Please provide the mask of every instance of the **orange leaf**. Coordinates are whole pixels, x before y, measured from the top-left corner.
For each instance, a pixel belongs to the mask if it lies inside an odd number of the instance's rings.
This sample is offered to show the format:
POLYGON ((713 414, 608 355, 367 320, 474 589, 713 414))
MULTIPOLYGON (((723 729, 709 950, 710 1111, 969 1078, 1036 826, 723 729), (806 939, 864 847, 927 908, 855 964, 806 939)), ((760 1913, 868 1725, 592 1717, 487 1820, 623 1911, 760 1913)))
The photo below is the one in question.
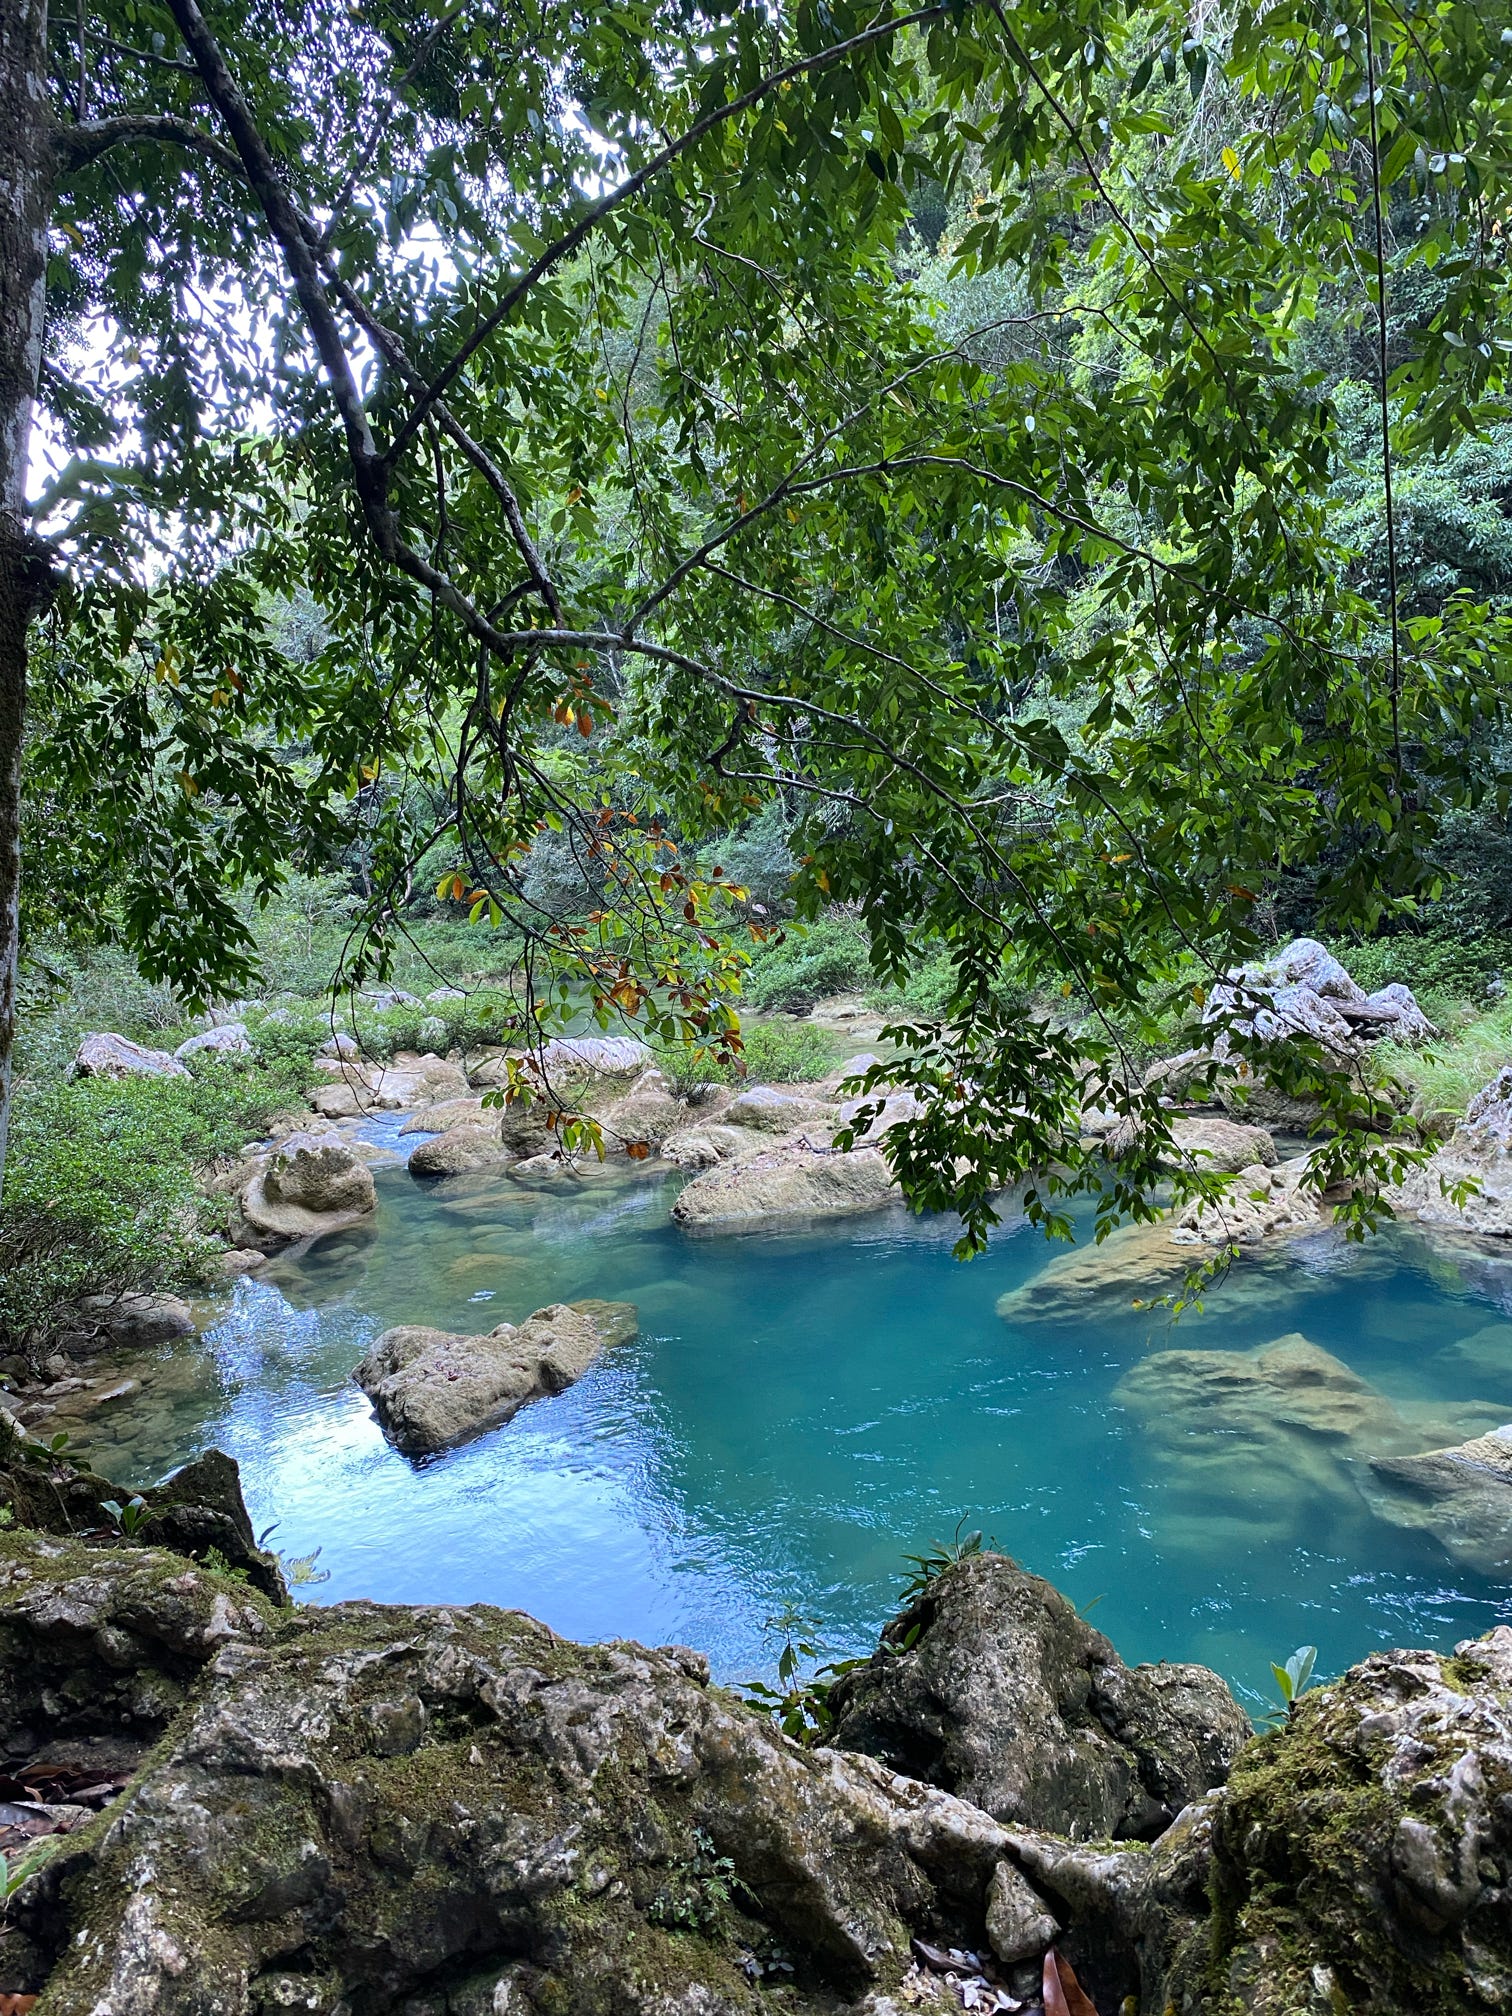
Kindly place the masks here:
POLYGON ((38 1993, 0 1993, 0 2016, 26 2016, 39 1999, 38 1993))
POLYGON ((1099 2016, 1095 2005, 1082 1989, 1070 1963, 1059 1958, 1052 1947, 1046 1952, 1043 1969, 1042 1986, 1045 2016, 1099 2016))
POLYGON ((625 1149, 627 1157, 637 1161, 647 1159, 650 1153, 650 1148, 648 1143, 644 1141, 627 1142, 625 1149))
POLYGON ((593 722, 591 714, 585 711, 579 714, 577 722, 578 732, 585 738, 591 735, 593 731, 593 722))

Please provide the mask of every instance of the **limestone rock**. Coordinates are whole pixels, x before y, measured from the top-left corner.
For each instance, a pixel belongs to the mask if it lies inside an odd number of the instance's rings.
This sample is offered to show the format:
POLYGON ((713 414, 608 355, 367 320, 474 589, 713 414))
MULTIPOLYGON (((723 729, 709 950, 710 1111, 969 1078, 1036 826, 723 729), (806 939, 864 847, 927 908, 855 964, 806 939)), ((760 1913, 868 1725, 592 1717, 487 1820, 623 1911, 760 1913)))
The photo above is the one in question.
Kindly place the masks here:
POLYGON ((1268 959, 1240 970, 1246 984, 1275 991, 1304 986, 1319 998, 1359 1003, 1366 998, 1363 990, 1352 978, 1343 964, 1318 941, 1299 937, 1268 959))
POLYGON ((905 1973, 911 1936, 957 1920, 979 1929, 988 1879, 1005 1852, 1004 1831, 961 1800, 897 1779, 868 1760, 803 1749, 670 1656, 633 1645, 572 1646, 527 1618, 482 1607, 399 1610, 350 1604, 292 1612, 271 1638, 230 1634, 112 1825, 89 1836, 57 1905, 59 1962, 47 1985, 52 2016, 205 2016, 205 2011, 456 2012, 456 2016, 756 2016, 777 2006, 792 2016, 835 2016, 905 1973), (762 1987, 760 1957, 786 1958, 788 1971, 762 1987))
POLYGON ((1512 1857, 1512 1629, 1502 1626, 1447 1659, 1423 1652, 1377 1652, 1329 1686, 1303 1695, 1284 1729, 1262 1738, 1240 1760, 1213 1817, 1211 1887, 1218 1910, 1193 1944, 1186 1979, 1212 1982, 1216 2006, 1256 2016, 1326 2016, 1342 2006, 1396 2016, 1503 2009, 1512 2001, 1512 1922, 1507 1887, 1512 1857))
POLYGON ((998 1553, 971 1556, 937 1575, 883 1633, 883 1646, 868 1664, 840 1678, 830 1694, 834 1746, 874 1755, 893 1768, 955 1792, 1006 1823, 1046 1828, 1080 1839, 1111 1836, 1153 1839, 1185 1804, 1224 1779, 1233 1756, 1249 1735, 1248 1721, 1217 1674, 1190 1664, 1127 1669, 1108 1640, 1086 1623, 1060 1593, 998 1553))
POLYGON ((607 1153, 620 1152, 642 1145, 655 1152, 666 1137, 685 1123, 687 1115, 664 1074, 654 1065, 641 1072, 622 1099, 610 1103, 599 1114, 607 1153))
POLYGON ((1512 1324, 1501 1322, 1487 1325, 1434 1353, 1432 1363, 1438 1389, 1472 1393, 1512 1405, 1512 1324))
POLYGON ((815 1088, 825 1098, 838 1098, 848 1081, 862 1076, 868 1071, 883 1062, 878 1054, 870 1051, 860 1051, 848 1057, 834 1068, 815 1088))
POLYGON ((759 1150, 766 1144, 760 1135, 749 1130, 731 1127, 720 1122, 687 1126, 669 1135, 661 1143, 662 1159, 680 1168, 699 1171, 759 1150))
POLYGON ((287 1135, 243 1190, 238 1208, 246 1243, 274 1251, 280 1245, 322 1236, 350 1227, 375 1210, 376 1196, 372 1173, 353 1148, 335 1134, 303 1133, 287 1135))
POLYGON ((1421 1167, 1411 1173, 1393 1197, 1395 1208, 1429 1226, 1499 1239, 1512 1236, 1512 1066, 1506 1066, 1476 1094, 1449 1140, 1421 1167), (1454 1185, 1467 1180, 1479 1186, 1460 1206, 1444 1193, 1444 1183, 1454 1185))
MULTIPOLYGON (((196 1326, 191 1309, 180 1297, 166 1293, 135 1292, 116 1295, 97 1295, 86 1298, 80 1311, 98 1346, 143 1351, 194 1333, 196 1326)), ((69 1349, 80 1348, 70 1336, 69 1349)))
MULTIPOLYGON (((1175 1151, 1169 1163, 1211 1173, 1235 1173, 1258 1166, 1271 1167, 1278 1161, 1276 1147, 1267 1129, 1214 1115, 1194 1115, 1174 1117, 1169 1124, 1175 1151)), ((1131 1117, 1082 1113, 1081 1131, 1104 1134, 1110 1156, 1126 1154, 1139 1137, 1131 1117), (1097 1124, 1106 1117, 1107 1125, 1097 1124)))
POLYGON ((856 1126, 855 1140, 856 1146, 878 1143, 895 1126, 918 1117, 924 1109, 913 1093, 907 1090, 897 1090, 884 1095, 877 1093, 858 1095, 843 1102, 838 1109, 836 1124, 840 1129, 856 1126), (862 1122, 861 1115, 872 1109, 870 1118, 862 1122))
POLYGON ((1364 1493, 1377 1515, 1395 1526, 1431 1533, 1454 1562, 1501 1581, 1512 1571, 1512 1424, 1455 1445, 1415 1455, 1378 1456, 1372 1459, 1364 1493))
POLYGON ((352 1375, 369 1397, 388 1437, 408 1455, 427 1454, 506 1421, 527 1402, 563 1391, 586 1372, 606 1348, 635 1336, 638 1321, 632 1304, 588 1301, 540 1309, 519 1325, 503 1324, 483 1336, 462 1336, 419 1326, 399 1326, 383 1333, 352 1375))
POLYGON ((1188 1203, 1178 1218, 1171 1235, 1177 1245, 1256 1245, 1271 1234, 1314 1227, 1320 1222, 1320 1195, 1309 1183, 1310 1158, 1302 1155, 1272 1168, 1260 1163, 1241 1169, 1221 1199, 1188 1203))
POLYGON ((429 991, 424 998, 427 1005, 435 1005, 465 1002, 468 997, 463 990, 451 987, 443 986, 429 991))
POLYGON ((180 1063, 196 1055, 224 1056, 252 1054, 254 1047, 245 1024, 236 1021, 218 1025, 189 1038, 175 1050, 174 1056, 180 1063))
POLYGON ((484 1123, 497 1124, 497 1109, 485 1109, 482 1093, 447 1099, 424 1106, 409 1116, 399 1130, 401 1136, 419 1133, 431 1134, 447 1132, 454 1127, 484 1123))
POLYGON ((755 1129, 765 1133, 783 1135, 800 1128, 824 1128, 834 1124, 834 1109, 824 1101, 773 1086, 757 1085, 743 1089, 730 1103, 723 1116, 727 1124, 755 1129))
POLYGON ((420 1005, 419 997, 405 990, 396 988, 374 988, 362 991, 361 1000, 370 1008, 378 1012, 383 1012, 398 1007, 411 1007, 420 1005))
POLYGON ((1154 1297, 1177 1283, 1195 1262, 1191 1251, 1174 1245, 1167 1219, 1117 1227, 1104 1241, 1058 1249, 1048 1263, 1024 1285, 1001 1296, 996 1305, 999 1316, 1012 1323, 1084 1319, 1104 1309, 1154 1297))
POLYGON ((578 1078, 596 1076, 628 1076, 642 1071, 653 1063, 652 1054, 644 1043, 636 1038, 597 1036, 554 1039, 543 1046, 539 1058, 540 1065, 548 1077, 578 1078))
POLYGON ((85 1036, 78 1047, 71 1068, 73 1076, 118 1079, 134 1076, 163 1077, 189 1077, 186 1067, 169 1052, 151 1049, 113 1032, 99 1032, 85 1036))
POLYGON ((1124 1374, 1113 1397, 1140 1421, 1145 1448, 1162 1465, 1172 1505, 1188 1497, 1210 1522, 1215 1503, 1229 1504, 1256 1528, 1253 1538, 1281 1541, 1297 1531, 1312 1530, 1328 1509, 1357 1514, 1375 1457, 1413 1454, 1427 1441, 1495 1420, 1495 1410, 1473 1401, 1445 1410, 1398 1406, 1332 1354, 1295 1333, 1250 1351, 1184 1349, 1153 1352, 1124 1374))
POLYGON ((990 1880, 986 1903, 986 1923, 989 1941, 999 1960, 1009 1964, 1043 1953, 1060 1929, 1059 1923, 1014 1862, 1004 1860, 997 1865, 990 1880))
POLYGON ((475 1122, 452 1126, 421 1141, 410 1154, 407 1165, 411 1175, 417 1178, 436 1178, 494 1168, 504 1168, 517 1159, 515 1152, 504 1144, 496 1117, 486 1116, 475 1122))
POLYGON ((318 1058, 331 1058, 354 1061, 361 1057, 361 1048, 355 1037, 346 1031, 334 1031, 321 1044, 316 1054, 318 1058))
POLYGON ((1410 1045, 1431 1040, 1438 1032, 1420 1007, 1410 988, 1400 982, 1392 982, 1372 993, 1366 998, 1369 1006, 1390 1011, 1391 1020, 1388 1033, 1396 1040, 1410 1045))
POLYGON ((781 1142, 766 1150, 706 1169, 689 1182, 672 1206, 672 1216, 681 1225, 711 1230, 740 1230, 763 1224, 805 1221, 852 1215, 876 1209, 896 1201, 901 1192, 881 1151, 865 1147, 844 1154, 812 1148, 800 1142, 781 1142))

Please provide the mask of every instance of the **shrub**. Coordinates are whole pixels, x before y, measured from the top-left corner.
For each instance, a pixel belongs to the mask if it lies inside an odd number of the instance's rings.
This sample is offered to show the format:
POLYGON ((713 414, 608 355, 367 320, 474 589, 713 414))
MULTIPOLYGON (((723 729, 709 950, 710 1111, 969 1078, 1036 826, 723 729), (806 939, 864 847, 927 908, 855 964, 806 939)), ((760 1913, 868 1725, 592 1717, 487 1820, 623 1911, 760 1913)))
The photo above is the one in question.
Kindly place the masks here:
POLYGON ((862 927, 848 916, 826 916, 807 926, 790 925, 780 940, 775 938, 756 949, 744 983, 743 994, 759 1010, 805 1011, 822 998, 858 987, 868 973, 868 946, 862 927))
POLYGON ((209 1236, 223 1210, 223 1201, 202 1196, 195 1184, 196 1168, 237 1153, 248 1139, 263 1133, 271 1113, 297 1103, 306 1074, 233 1058, 199 1061, 189 1079, 55 1080, 18 1086, 0 1215, 0 1341, 11 1350, 43 1347, 82 1297, 154 1287, 190 1287, 209 1280, 217 1248, 209 1236))
POLYGON ((828 1032, 806 1023, 754 1022, 745 1027, 743 1056, 748 1080, 755 1082, 807 1082, 828 1076, 839 1060, 835 1040, 828 1032))

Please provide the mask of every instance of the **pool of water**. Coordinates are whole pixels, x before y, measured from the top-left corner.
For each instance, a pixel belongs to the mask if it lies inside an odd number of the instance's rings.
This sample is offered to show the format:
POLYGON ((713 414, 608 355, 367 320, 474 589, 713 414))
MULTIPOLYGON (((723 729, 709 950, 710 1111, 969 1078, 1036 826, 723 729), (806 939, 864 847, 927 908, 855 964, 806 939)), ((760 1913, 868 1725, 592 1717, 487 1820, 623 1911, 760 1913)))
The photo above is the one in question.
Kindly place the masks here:
POLYGON ((1320 1670, 1337 1670, 1382 1643, 1447 1644, 1512 1616, 1512 1586, 1453 1561, 1431 1534, 1384 1523, 1349 1482, 1369 1451, 1306 1425, 1274 1448, 1241 1438, 1231 1463, 1202 1423, 1130 1403, 1127 1378, 1161 1350, 1246 1351, 1298 1330, 1349 1366, 1422 1449, 1512 1416, 1512 1267, 1489 1257, 1459 1269, 1402 1237, 1351 1250, 1326 1235, 1218 1290, 1200 1316, 1136 1310, 1124 1289, 1049 1321, 1000 1316, 997 1298, 1033 1280, 1056 1252, 1023 1224, 1006 1224, 985 1257, 966 1266, 951 1259, 951 1226, 890 1213, 785 1236, 693 1237, 669 1220, 676 1178, 597 1180, 568 1195, 526 1190, 499 1175, 423 1187, 396 1168, 380 1173, 377 1222, 238 1287, 200 1346, 163 1356, 138 1394, 101 1416, 87 1449, 105 1473, 143 1485, 210 1444, 236 1456, 254 1519, 289 1558, 320 1550, 308 1600, 487 1601, 524 1608, 566 1635, 693 1643, 730 1679, 771 1671, 775 1643, 767 1621, 789 1604, 817 1620, 834 1654, 866 1650, 894 1606, 906 1555, 975 1527, 1092 1612, 1127 1659, 1194 1658, 1218 1666, 1251 1701, 1269 1695, 1268 1664, 1304 1641, 1318 1644, 1320 1670), (590 1295, 635 1302, 641 1339, 608 1354, 576 1387, 464 1446, 418 1465, 390 1450, 349 1373, 378 1331, 399 1321, 477 1332, 548 1302, 590 1295))

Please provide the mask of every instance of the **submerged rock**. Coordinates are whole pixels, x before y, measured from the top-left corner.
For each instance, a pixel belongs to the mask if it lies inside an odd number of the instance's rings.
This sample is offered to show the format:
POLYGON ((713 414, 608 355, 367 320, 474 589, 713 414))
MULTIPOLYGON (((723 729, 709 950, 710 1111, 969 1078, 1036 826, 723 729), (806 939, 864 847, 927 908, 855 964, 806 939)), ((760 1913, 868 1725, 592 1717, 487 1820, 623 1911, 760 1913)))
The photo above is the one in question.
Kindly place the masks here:
POLYGON ((873 1147, 842 1153, 814 1147, 802 1141, 791 1141, 709 1168, 689 1182, 672 1205, 672 1218, 685 1226, 711 1230, 739 1230, 773 1222, 802 1221, 852 1215, 880 1208, 899 1199, 899 1188, 884 1155, 873 1147))
POLYGON ((321 1237, 357 1224, 376 1208, 376 1193, 372 1174, 364 1159, 337 1134, 300 1132, 285 1136, 242 1190, 238 1203, 241 1243, 271 1250, 290 1243, 321 1237))
POLYGON ((188 1078, 191 1074, 172 1053, 152 1049, 113 1032, 87 1034, 78 1046, 71 1068, 73 1077, 99 1077, 117 1079, 135 1076, 188 1078))
POLYGON ((869 1663, 841 1677, 830 1694, 834 1746, 874 1754, 891 1767, 959 1794, 1006 1823, 1046 1828, 1076 1838, 1154 1838, 1186 1803, 1223 1781, 1233 1757, 1250 1734, 1249 1723, 1218 1674, 1196 1665, 1125 1666, 1109 1641, 1081 1618, 1066 1597, 1001 1554, 983 1552, 937 1574, 883 1633, 882 1645, 869 1663))
POLYGON ((1009 1322, 1083 1320, 1116 1300, 1126 1309, 1132 1301, 1149 1299, 1174 1287, 1194 1264, 1194 1254, 1173 1244, 1169 1222, 1165 1219, 1119 1226, 1101 1242, 1077 1245, 1057 1251, 1040 1272, 1019 1288, 1002 1294, 996 1305, 998 1315, 1009 1322))
POLYGON ((1369 1479, 1362 1487, 1374 1511, 1391 1525, 1430 1533, 1454 1561, 1489 1577, 1504 1578, 1512 1571, 1512 1424, 1458 1444, 1413 1455, 1379 1456, 1371 1460, 1369 1479))
POLYGON ((428 1454, 507 1420, 527 1402, 561 1392, 581 1378, 606 1348, 634 1337, 638 1323, 633 1305, 592 1300, 540 1309, 517 1326, 506 1323, 481 1336, 458 1335, 420 1326, 399 1326, 384 1332, 352 1376, 368 1395, 387 1436, 406 1454, 428 1454))

